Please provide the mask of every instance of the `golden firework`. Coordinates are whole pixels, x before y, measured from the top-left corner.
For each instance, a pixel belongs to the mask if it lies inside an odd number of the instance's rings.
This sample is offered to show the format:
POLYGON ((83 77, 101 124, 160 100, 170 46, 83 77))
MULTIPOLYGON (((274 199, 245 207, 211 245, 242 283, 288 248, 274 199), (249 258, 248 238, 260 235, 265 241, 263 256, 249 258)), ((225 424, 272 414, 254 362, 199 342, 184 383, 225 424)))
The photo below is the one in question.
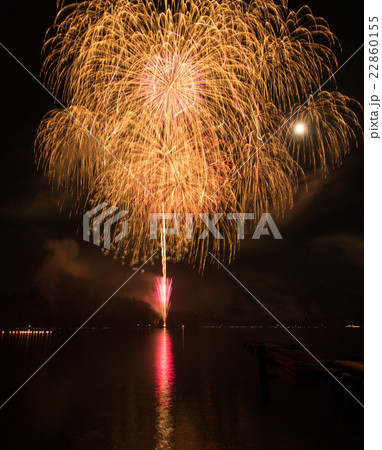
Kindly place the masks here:
MULTIPOLYGON (((152 254, 161 243, 150 239, 148 213, 163 211, 180 213, 183 221, 186 213, 195 214, 195 237, 205 228, 196 213, 253 212, 257 217, 271 208, 281 215, 292 203, 308 163, 325 174, 330 167, 338 165, 356 138, 359 124, 350 99, 337 92, 320 91, 320 84, 332 75, 337 65, 334 49, 338 42, 323 18, 315 18, 307 6, 295 12, 289 10, 286 1, 194 0, 172 2, 143 0, 94 0, 68 5, 63 4, 44 45, 45 60, 42 71, 50 87, 67 102, 67 109, 53 110, 42 120, 37 137, 38 161, 55 187, 72 193, 76 208, 84 197, 90 206, 105 202, 130 212, 129 236, 112 249, 122 257, 128 255, 133 263, 152 254), (293 132, 296 121, 304 123, 309 132, 300 134, 293 132)), ((218 224, 226 240, 187 240, 183 226, 180 236, 167 236, 167 256, 174 260, 185 258, 203 270, 208 249, 212 248, 221 258, 228 254, 230 260, 238 248, 235 223, 224 218, 218 224)))

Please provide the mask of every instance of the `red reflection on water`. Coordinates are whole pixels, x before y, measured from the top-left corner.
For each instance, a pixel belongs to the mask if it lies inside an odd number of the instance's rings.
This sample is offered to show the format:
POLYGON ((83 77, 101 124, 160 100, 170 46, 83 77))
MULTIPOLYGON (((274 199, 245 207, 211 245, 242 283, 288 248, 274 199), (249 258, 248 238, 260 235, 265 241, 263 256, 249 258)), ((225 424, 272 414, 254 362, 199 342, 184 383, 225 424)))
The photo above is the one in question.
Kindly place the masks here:
POLYGON ((157 431, 156 436, 157 444, 157 448, 169 448, 172 444, 174 426, 171 411, 173 404, 175 373, 175 368, 173 358, 171 337, 166 329, 162 329, 156 336, 157 340, 155 358, 155 389, 157 421, 157 431))

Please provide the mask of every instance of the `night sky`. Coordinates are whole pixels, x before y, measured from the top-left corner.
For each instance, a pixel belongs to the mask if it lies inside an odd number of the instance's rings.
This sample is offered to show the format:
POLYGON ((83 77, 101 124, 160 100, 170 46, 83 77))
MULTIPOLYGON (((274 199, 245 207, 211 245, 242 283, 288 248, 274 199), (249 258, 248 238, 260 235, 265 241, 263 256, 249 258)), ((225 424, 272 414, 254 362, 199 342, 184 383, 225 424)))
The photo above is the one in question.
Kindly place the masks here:
MULTIPOLYGON (((36 166, 33 147, 38 126, 43 116, 55 106, 53 100, 31 76, 4 51, 0 49, 1 66, 2 106, 0 167, 2 248, 1 254, 0 323, 23 326, 65 317, 64 322, 76 325, 86 318, 131 275, 131 269, 104 255, 94 245, 82 242, 81 216, 67 218, 68 201, 60 215, 57 194, 52 192, 36 166)), ((362 323, 363 317, 363 150, 362 144, 344 159, 344 164, 323 180, 320 174, 308 174, 309 192, 302 188, 296 199, 295 208, 284 217, 275 219, 283 237, 281 241, 266 237, 256 241, 246 240, 229 270, 281 320, 288 322, 337 324, 362 323)), ((224 271, 208 264, 204 277, 184 264, 168 264, 168 274, 175 278, 172 300, 174 316, 230 323, 265 323, 271 320, 240 286, 224 271)), ((13 1, 1 2, 1 42, 37 77, 42 64, 41 49, 45 32, 52 23, 56 14, 56 1, 35 1, 21 5, 13 1)), ((343 52, 337 54, 340 65, 363 43, 363 3, 355 1, 326 1, 320 0, 301 2, 296 0, 289 3, 292 10, 307 3, 315 15, 324 17, 341 42, 343 52)), ((154 276, 161 274, 158 261, 155 266, 138 275, 121 291, 119 300, 99 315, 97 324, 111 321, 114 314, 126 321, 137 316, 137 304, 126 299, 148 300, 152 291, 154 276)), ((361 50, 336 76, 339 91, 363 103, 363 54, 361 50)))

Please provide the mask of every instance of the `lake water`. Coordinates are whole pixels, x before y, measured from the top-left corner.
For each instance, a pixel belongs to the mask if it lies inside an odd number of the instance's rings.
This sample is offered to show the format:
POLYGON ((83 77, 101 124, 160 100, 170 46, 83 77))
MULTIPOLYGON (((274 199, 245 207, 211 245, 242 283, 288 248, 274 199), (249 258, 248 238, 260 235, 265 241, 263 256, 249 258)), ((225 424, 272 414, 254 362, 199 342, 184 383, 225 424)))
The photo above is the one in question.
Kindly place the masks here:
MULTIPOLYGON (((111 330, 99 331, 81 331, 0 411, 1 449, 8 449, 191 449, 362 449, 362 408, 347 394, 334 386, 327 375, 320 379, 302 381, 282 374, 269 381, 270 398, 266 400, 262 394, 257 359, 243 347, 242 341, 247 338, 291 342, 285 331, 276 329, 156 329, 149 331, 115 332, 111 330)), ((1 365, 1 403, 70 335, 69 331, 55 331, 29 342, 4 337, 0 347, 1 365)), ((293 330, 311 351, 340 358, 362 357, 362 330, 293 330)))

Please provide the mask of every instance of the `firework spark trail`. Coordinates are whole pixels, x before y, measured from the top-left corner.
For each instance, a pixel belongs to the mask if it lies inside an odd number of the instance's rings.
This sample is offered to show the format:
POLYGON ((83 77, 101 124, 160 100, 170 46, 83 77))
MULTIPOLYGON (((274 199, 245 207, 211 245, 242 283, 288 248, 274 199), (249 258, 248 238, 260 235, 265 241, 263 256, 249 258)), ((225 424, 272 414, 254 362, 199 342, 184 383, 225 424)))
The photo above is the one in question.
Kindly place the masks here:
POLYGON ((167 279, 167 267, 166 244, 166 238, 165 217, 164 204, 162 204, 162 217, 161 240, 161 248, 162 270, 162 277, 156 277, 156 298, 159 305, 160 313, 161 317, 163 321, 163 327, 166 328, 166 322, 170 306, 170 298, 172 290, 172 279, 167 279))
POLYGON ((165 221, 165 217, 164 204, 162 204, 162 219, 161 240, 161 247, 162 267, 162 274, 165 282, 166 282, 167 274, 167 267, 166 262, 167 258, 166 251, 166 234, 165 221))
POLYGON ((93 206, 105 202, 130 212, 129 236, 114 246, 113 251, 122 258, 129 256, 132 265, 165 245, 166 258, 175 261, 186 258, 202 272, 209 249, 221 259, 228 255, 228 263, 238 250, 235 224, 224 216, 218 226, 226 240, 187 240, 184 226, 180 236, 166 236, 166 242, 150 240, 148 213, 162 211, 180 213, 182 222, 186 213, 195 214, 194 235, 198 236, 205 228, 197 213, 252 212, 258 218, 272 207, 275 214, 282 214, 290 207, 306 170, 317 169, 325 176, 330 168, 338 166, 357 138, 360 126, 354 110, 355 102, 335 90, 329 92, 320 89, 321 82, 334 74, 337 64, 334 51, 339 44, 324 19, 314 17, 306 5, 296 12, 289 10, 286 1, 198 0, 180 1, 122 0, 91 0, 68 5, 61 1, 61 9, 44 45, 45 60, 42 71, 48 84, 56 94, 63 94, 68 110, 59 109, 49 112, 41 123, 36 141, 37 159, 54 187, 67 191, 79 200, 74 209, 82 211, 84 201, 93 206), (295 122, 304 123, 308 132, 298 136, 294 131, 295 122), (294 120, 286 122, 291 113, 295 113, 294 120), (300 109, 301 102, 307 98, 308 102, 300 109), (261 145, 255 159, 250 158, 261 145), (309 94, 319 91, 313 99, 309 94), (109 151, 120 163, 110 157, 109 151))
POLYGON ((172 280, 170 277, 169 279, 162 277, 156 277, 156 299, 158 303, 160 315, 163 321, 163 327, 166 328, 166 323, 168 314, 170 307, 170 298, 172 290, 172 280))

